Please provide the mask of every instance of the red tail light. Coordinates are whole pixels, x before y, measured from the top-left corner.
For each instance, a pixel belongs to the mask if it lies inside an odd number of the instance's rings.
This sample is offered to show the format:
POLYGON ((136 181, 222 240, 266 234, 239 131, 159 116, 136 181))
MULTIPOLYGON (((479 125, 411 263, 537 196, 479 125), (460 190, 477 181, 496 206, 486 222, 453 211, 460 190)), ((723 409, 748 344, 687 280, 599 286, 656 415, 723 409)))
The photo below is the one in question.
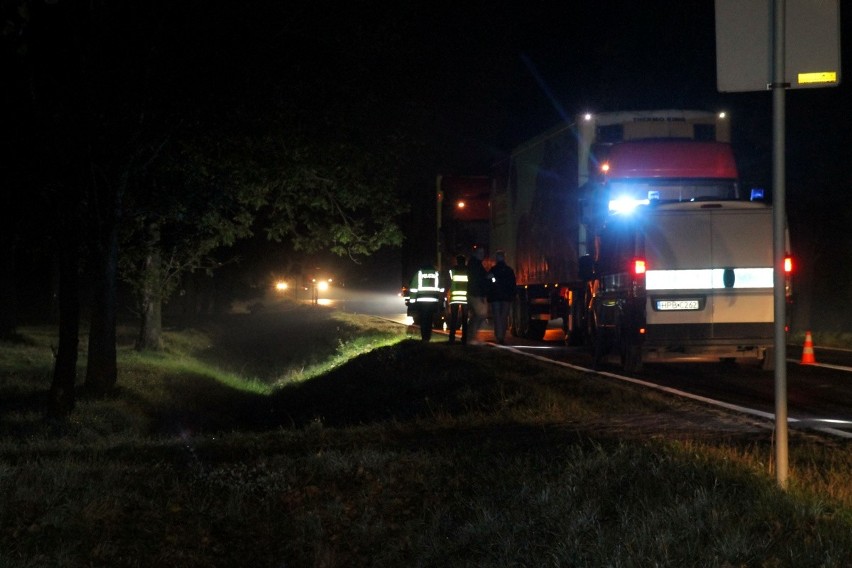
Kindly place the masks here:
POLYGON ((634 259, 633 264, 633 274, 636 276, 643 276, 646 272, 646 264, 644 259, 634 259))
POLYGON ((793 294, 792 289, 792 276, 793 264, 791 256, 786 256, 784 259, 785 290, 785 296, 787 303, 791 303, 793 294))

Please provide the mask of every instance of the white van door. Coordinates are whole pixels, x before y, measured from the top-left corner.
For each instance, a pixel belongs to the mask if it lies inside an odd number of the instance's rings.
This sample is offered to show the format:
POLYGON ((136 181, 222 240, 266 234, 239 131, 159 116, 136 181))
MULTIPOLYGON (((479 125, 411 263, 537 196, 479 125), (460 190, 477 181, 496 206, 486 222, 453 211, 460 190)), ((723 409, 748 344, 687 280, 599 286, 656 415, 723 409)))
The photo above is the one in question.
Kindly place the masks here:
POLYGON ((646 305, 647 343, 685 344, 734 343, 769 338, 770 342, 773 335, 773 289, 772 210, 764 204, 735 202, 691 202, 660 206, 648 216, 643 232, 646 261, 646 305))

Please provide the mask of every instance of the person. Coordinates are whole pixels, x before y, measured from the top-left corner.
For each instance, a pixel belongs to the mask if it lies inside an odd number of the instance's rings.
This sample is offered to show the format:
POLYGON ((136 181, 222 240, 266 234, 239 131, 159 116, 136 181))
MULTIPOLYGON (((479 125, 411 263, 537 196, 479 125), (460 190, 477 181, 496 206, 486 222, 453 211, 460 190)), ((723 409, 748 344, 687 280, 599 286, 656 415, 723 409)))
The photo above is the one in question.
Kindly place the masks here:
POLYGON ((449 270, 450 280, 449 305, 449 335, 448 344, 454 344, 456 332, 461 326, 461 345, 467 344, 468 318, 467 291, 468 285, 468 277, 466 263, 466 258, 463 254, 456 257, 456 265, 449 270))
POLYGON ((478 343, 477 334, 483 322, 487 319, 488 311, 487 297, 488 289, 487 273, 483 265, 485 256, 483 247, 475 247, 468 263, 468 306, 469 312, 468 335, 468 342, 472 344, 478 343))
POLYGON ((504 344, 508 323, 509 314, 516 292, 516 277, 513 269, 506 264, 504 251, 499 250, 495 252, 495 263, 488 274, 488 294, 487 298, 494 322, 494 335, 498 344, 504 344))
POLYGON ((422 341, 429 341, 431 337, 434 316, 443 306, 444 289, 440 287, 440 281, 439 274, 432 264, 424 264, 415 274, 412 278, 409 290, 409 314, 415 319, 415 324, 419 324, 422 341))

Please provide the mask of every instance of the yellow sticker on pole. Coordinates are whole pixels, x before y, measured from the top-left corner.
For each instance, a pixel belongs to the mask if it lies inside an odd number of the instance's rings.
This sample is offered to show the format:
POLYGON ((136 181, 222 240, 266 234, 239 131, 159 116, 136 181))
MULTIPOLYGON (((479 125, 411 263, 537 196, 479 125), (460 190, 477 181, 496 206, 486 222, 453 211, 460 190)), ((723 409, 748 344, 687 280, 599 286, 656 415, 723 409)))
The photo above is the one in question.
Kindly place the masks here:
POLYGON ((822 72, 800 73, 798 75, 798 84, 828 83, 837 83, 837 73, 833 71, 829 72, 822 72))

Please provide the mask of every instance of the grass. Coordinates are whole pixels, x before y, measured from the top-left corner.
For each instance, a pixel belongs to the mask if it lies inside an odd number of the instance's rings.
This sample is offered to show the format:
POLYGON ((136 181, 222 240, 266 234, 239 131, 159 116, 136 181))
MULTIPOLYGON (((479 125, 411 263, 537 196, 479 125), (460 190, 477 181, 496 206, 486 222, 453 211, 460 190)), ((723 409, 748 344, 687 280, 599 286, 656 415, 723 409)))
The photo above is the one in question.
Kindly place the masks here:
POLYGON ((791 432, 791 488, 780 492, 773 479, 771 433, 765 425, 640 389, 514 357, 495 349, 417 342, 402 329, 376 319, 298 307, 291 311, 235 316, 195 330, 168 333, 166 354, 143 355, 121 348, 119 389, 107 400, 82 397, 72 418, 62 424, 42 420, 42 402, 51 376, 50 330, 22 329, 26 342, 0 347, 0 567, 55 566, 281 567, 420 566, 848 566, 852 561, 852 463, 849 444, 798 431, 791 432))

